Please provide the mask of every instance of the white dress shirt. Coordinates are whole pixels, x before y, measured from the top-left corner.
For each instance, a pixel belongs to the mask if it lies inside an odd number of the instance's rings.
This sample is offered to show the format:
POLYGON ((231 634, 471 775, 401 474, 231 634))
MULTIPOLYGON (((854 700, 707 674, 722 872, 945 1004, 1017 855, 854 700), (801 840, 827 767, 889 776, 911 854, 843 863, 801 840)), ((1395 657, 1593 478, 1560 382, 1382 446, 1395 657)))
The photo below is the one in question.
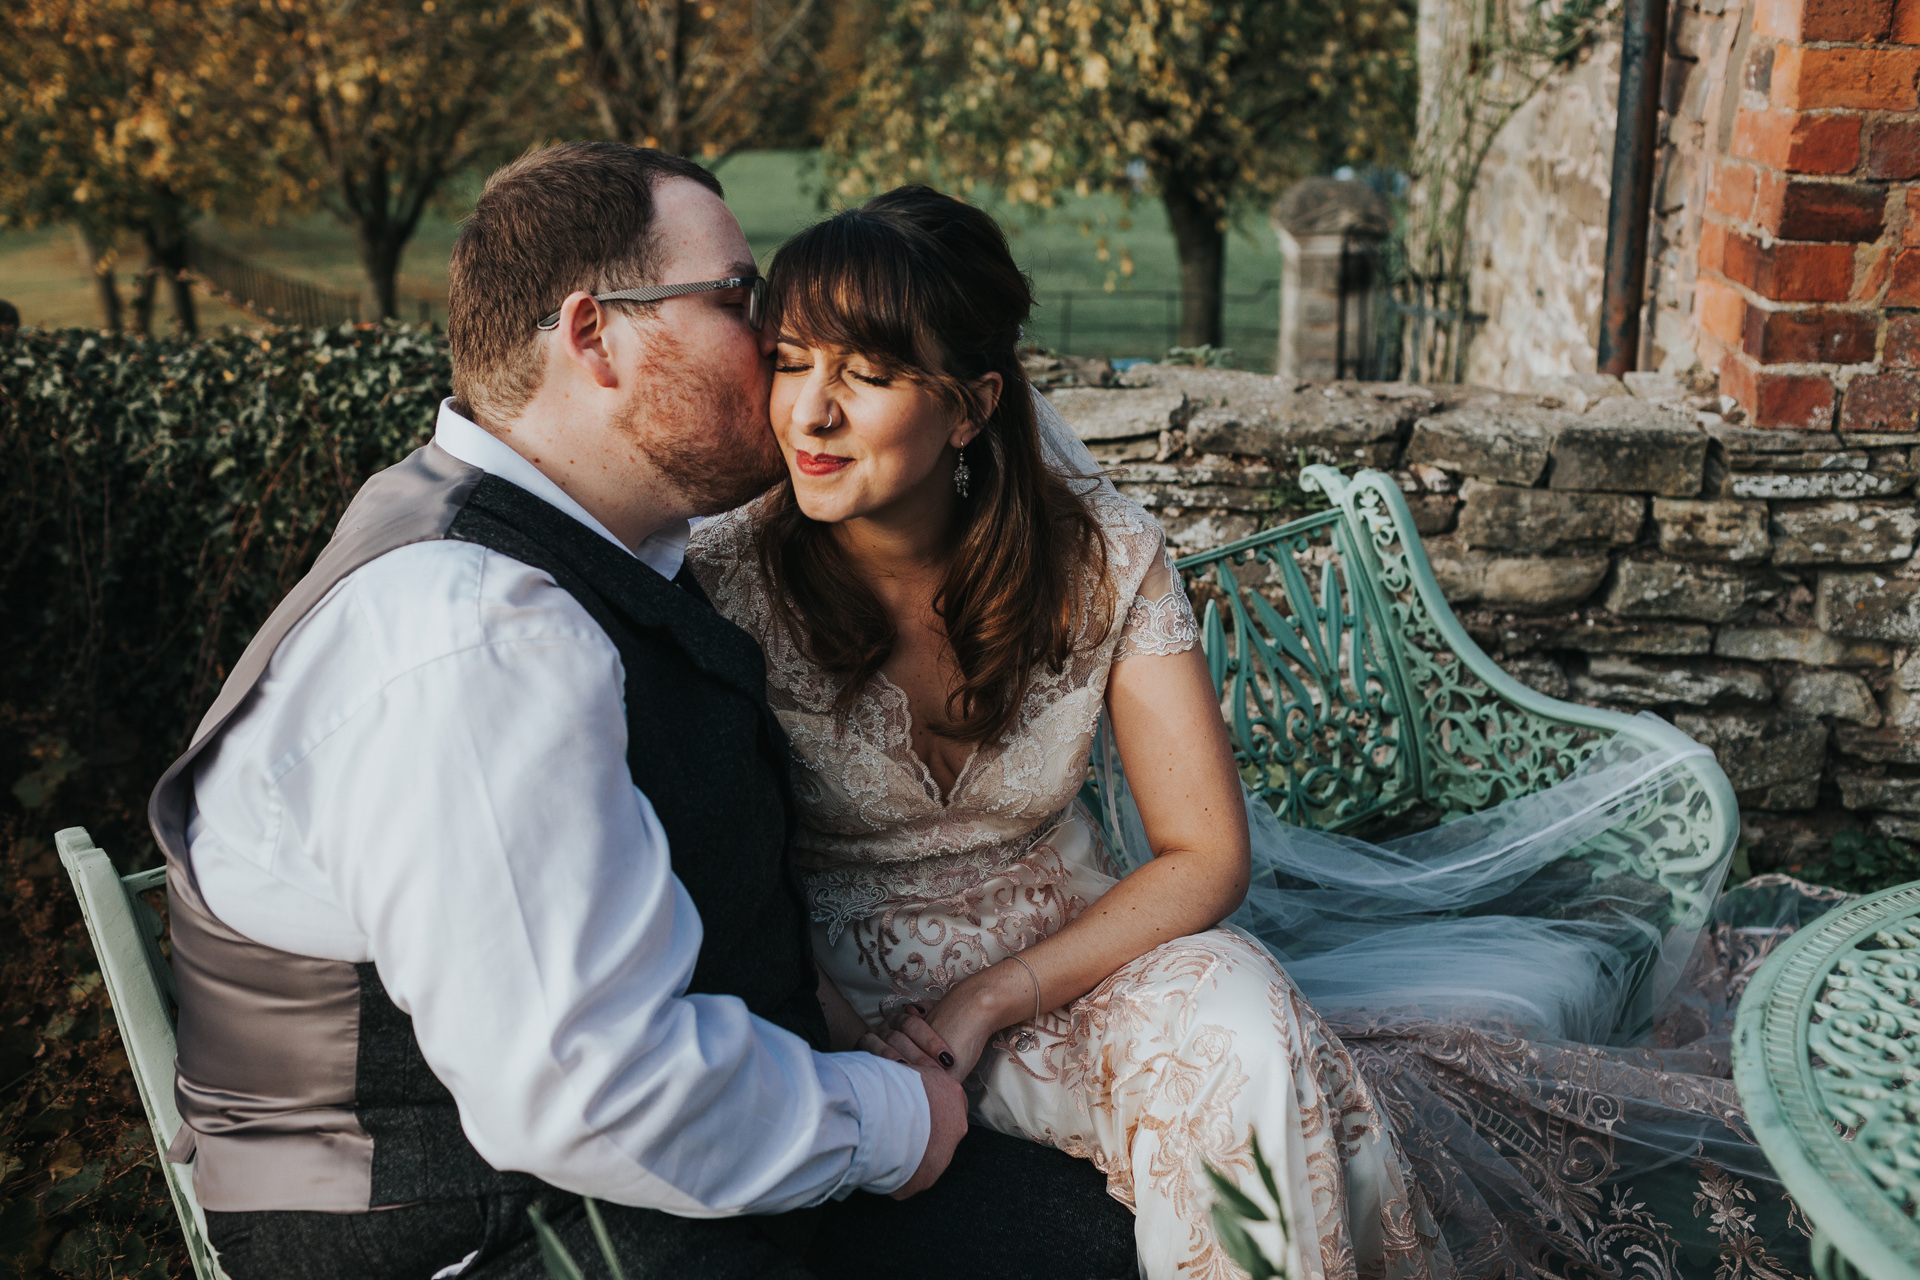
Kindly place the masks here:
MULTIPOLYGON (((471 543, 447 540, 400 547, 350 574, 284 639, 256 690, 196 770, 188 852, 209 909, 248 939, 298 954, 374 965, 394 1002, 410 1015, 423 1055, 457 1101, 466 1136, 493 1166, 529 1172, 566 1190, 690 1217, 785 1211, 858 1189, 893 1191, 914 1173, 930 1133, 925 1092, 916 1072, 867 1054, 816 1054, 799 1038, 750 1014, 737 997, 687 994, 703 925, 669 863, 667 835, 628 773, 622 661, 611 639, 548 574, 471 543)), ((446 402, 434 438, 452 456, 518 485, 622 545, 557 485, 501 441, 455 412, 446 402)), ((682 566, 687 534, 684 526, 651 537, 635 554, 669 578, 682 566)))

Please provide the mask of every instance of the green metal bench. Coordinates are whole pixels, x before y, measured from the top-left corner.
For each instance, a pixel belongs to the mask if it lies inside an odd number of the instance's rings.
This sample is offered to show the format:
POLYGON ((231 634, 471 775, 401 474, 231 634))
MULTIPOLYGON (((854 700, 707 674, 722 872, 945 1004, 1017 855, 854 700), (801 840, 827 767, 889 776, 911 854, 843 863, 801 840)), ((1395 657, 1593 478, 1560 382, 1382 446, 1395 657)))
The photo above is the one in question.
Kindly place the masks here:
POLYGON ((1735 1016, 1734 1079, 1755 1136, 1814 1230, 1813 1265, 1823 1280, 1913 1280, 1920 1275, 1920 1051, 1920 881, 1873 894, 1837 908, 1789 938, 1759 967, 1735 1016))
POLYGON ((193 1192, 189 1167, 166 1163, 165 1153, 182 1123, 174 1098, 175 1028, 171 1007, 175 1003, 172 973, 157 943, 163 927, 159 916, 138 895, 165 886, 164 868, 121 877, 83 827, 61 829, 55 836, 59 856, 73 883, 159 1157, 159 1162, 183 1230, 197 1280, 226 1280, 207 1241, 204 1217, 193 1192))
MULTIPOLYGON (((1690 739, 1664 723, 1561 701, 1527 688, 1499 669, 1456 619, 1429 567, 1405 499, 1389 475, 1366 469, 1348 478, 1327 466, 1306 467, 1301 486, 1329 498, 1330 509, 1176 562, 1202 611, 1202 642, 1246 782, 1288 823, 1338 832, 1370 827, 1423 806, 1441 818, 1473 812, 1555 785, 1616 733, 1662 747, 1690 745, 1690 739)), ((1687 763, 1686 782, 1663 793, 1625 825, 1583 846, 1575 855, 1593 866, 1595 878, 1625 874, 1651 882, 1668 894, 1668 926, 1696 928, 1706 923, 1718 886, 1717 870, 1739 834, 1739 808, 1723 773, 1702 759, 1687 763)))

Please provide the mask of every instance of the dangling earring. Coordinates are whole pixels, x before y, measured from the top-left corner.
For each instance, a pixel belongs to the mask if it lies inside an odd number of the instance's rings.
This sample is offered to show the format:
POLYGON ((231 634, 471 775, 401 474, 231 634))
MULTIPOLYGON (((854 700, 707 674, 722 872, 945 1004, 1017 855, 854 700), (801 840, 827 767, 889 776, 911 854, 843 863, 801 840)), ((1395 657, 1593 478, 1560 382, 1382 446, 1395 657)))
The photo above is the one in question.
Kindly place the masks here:
POLYGON ((957 495, 964 500, 969 496, 969 485, 971 473, 965 458, 965 446, 961 446, 956 467, 953 474, 954 485, 957 495))

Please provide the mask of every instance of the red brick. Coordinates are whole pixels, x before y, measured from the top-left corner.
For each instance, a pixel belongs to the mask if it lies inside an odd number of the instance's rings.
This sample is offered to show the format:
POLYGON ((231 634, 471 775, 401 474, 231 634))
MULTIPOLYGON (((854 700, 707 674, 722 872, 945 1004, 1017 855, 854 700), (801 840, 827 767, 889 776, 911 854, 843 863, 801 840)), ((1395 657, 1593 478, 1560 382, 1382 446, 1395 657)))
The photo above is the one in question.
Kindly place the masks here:
POLYGON ((1708 193, 1708 208, 1741 221, 1749 220, 1752 212, 1756 185, 1755 170, 1749 165, 1722 159, 1714 163, 1708 193))
POLYGON ((1731 146, 1732 153, 1784 170, 1801 173, 1838 174, 1850 172, 1859 160, 1860 118, 1846 114, 1808 116, 1794 111, 1773 109, 1762 111, 1741 110, 1737 118, 1731 146))
POLYGON ((1920 368, 1920 313, 1893 312, 1887 315, 1886 334, 1881 361, 1889 368, 1920 368))
POLYGON ((1719 280, 1703 276, 1697 280, 1695 288, 1696 322, 1700 328, 1732 346, 1740 346, 1744 338, 1746 302, 1738 290, 1719 280))
POLYGON ((1890 38, 1894 43, 1912 45, 1920 44, 1920 0, 1895 0, 1890 38))
POLYGON ((1795 180, 1784 183, 1777 207, 1756 210, 1755 220, 1761 228, 1784 240, 1868 242, 1879 238, 1884 226, 1885 189, 1857 183, 1795 180))
POLYGON ((1856 377, 1848 385, 1842 406, 1840 426, 1843 430, 1909 432, 1920 419, 1920 378, 1905 374, 1889 373, 1856 377))
POLYGON ((1870 42, 1884 39, 1892 23, 1893 0, 1759 0, 1755 10, 1755 33, 1791 40, 1831 42, 1870 42))
POLYGON ((1881 120, 1874 125, 1869 142, 1865 177, 1876 179, 1907 180, 1920 174, 1920 122, 1881 120))
POLYGON ((1722 392, 1734 396, 1746 410, 1753 425, 1764 428, 1822 431, 1831 429, 1836 394, 1829 378, 1823 375, 1777 373, 1760 368, 1745 356, 1734 352, 1724 360, 1720 368, 1722 392))
POLYGON ((1769 311, 1753 306, 1745 314, 1743 350, 1761 364, 1798 363, 1856 364, 1874 360, 1877 331, 1877 315, 1871 312, 1820 308, 1769 311))
POLYGON ((1724 272, 1726 238, 1728 233, 1725 224, 1714 222, 1703 222, 1701 228, 1697 264, 1699 272, 1724 272))
POLYGON ((1771 89, 1774 105, 1801 109, 1846 108, 1870 110, 1913 111, 1920 103, 1920 49, 1894 48, 1814 48, 1784 45, 1776 49, 1771 76, 1771 89))
POLYGON ((1764 247, 1745 234, 1731 233, 1727 236, 1725 276, 1766 298, 1777 301, 1845 301, 1848 297, 1853 278, 1853 251, 1851 245, 1778 242, 1764 247))
POLYGON ((1904 245, 1912 246, 1920 243, 1920 188, 1909 188, 1905 191, 1906 221, 1901 231, 1901 240, 1904 245))
POLYGON ((1883 305, 1891 307, 1909 307, 1920 306, 1920 249, 1901 249, 1894 260, 1891 282, 1883 298, 1883 305))

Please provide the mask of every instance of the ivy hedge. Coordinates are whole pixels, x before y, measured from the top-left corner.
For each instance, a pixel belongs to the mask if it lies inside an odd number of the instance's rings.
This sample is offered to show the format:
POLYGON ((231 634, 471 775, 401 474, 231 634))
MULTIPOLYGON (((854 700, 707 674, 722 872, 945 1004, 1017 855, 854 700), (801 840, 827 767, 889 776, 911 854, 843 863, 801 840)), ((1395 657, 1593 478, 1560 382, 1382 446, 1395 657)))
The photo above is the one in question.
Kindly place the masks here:
POLYGON ((358 484, 426 439, 451 376, 444 344, 431 330, 371 326, 274 334, 232 333, 189 343, 27 330, 0 348, 0 829, 0 1276, 153 1277, 186 1274, 185 1258, 84 929, 50 838, 59 827, 85 824, 126 871, 156 862, 143 817, 146 793, 186 740, 254 629, 312 563, 358 484))

